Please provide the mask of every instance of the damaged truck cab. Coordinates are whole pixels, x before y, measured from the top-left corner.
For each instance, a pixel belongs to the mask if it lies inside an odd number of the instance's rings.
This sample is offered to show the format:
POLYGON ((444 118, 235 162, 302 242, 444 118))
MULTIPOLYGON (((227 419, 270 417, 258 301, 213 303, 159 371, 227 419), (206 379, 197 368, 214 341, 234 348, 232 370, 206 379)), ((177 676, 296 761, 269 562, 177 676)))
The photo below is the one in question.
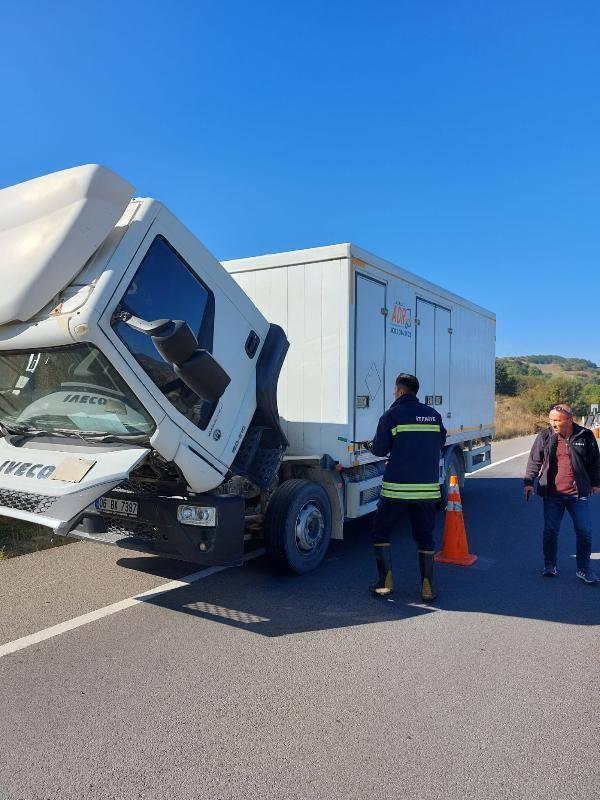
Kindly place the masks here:
POLYGON ((280 428, 276 397, 278 376, 289 344, 282 329, 269 323, 219 263, 163 205, 152 199, 132 199, 131 185, 101 166, 88 165, 41 177, 0 191, 0 270, 3 281, 0 314, 0 514, 48 526, 60 534, 114 543, 210 565, 239 563, 243 555, 247 508, 273 485, 287 442, 280 428))

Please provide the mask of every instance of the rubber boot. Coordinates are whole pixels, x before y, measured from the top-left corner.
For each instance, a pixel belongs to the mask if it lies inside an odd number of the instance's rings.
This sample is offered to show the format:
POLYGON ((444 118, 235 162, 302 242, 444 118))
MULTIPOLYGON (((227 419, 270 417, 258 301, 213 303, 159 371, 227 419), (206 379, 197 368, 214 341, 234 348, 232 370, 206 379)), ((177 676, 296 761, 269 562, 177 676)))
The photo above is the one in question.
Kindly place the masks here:
POLYGON ((378 575, 378 581, 374 584, 370 585, 369 589, 371 593, 379 597, 385 598, 391 596, 394 590, 393 581, 391 555, 391 548, 389 543, 375 544, 374 548, 378 575))
POLYGON ((434 551, 430 551, 418 550, 419 561, 419 565, 421 576, 421 597, 424 602, 430 602, 436 598, 437 594, 433 587, 433 577, 434 551))

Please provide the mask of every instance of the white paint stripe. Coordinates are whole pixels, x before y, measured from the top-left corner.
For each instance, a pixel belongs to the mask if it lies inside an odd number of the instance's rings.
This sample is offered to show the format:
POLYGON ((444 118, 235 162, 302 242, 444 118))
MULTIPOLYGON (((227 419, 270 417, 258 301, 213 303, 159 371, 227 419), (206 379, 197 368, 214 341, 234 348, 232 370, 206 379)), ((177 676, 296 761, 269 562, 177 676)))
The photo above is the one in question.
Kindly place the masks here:
MULTIPOLYGON (((0 646, 0 658, 57 636, 103 618, 110 616, 123 610, 147 601, 152 598, 191 584, 230 568, 231 567, 211 567, 146 591, 132 597, 117 602, 50 627, 0 646)), ((245 556, 243 563, 264 554, 264 549, 259 549, 245 556)))
POLYGON ((410 602, 405 605, 407 605, 414 608, 427 610, 432 611, 445 613, 449 613, 447 609, 439 608, 428 604, 424 602, 419 603, 417 602, 410 602))
POLYGON ((470 473, 469 473, 464 477, 471 477, 478 474, 480 472, 497 466, 501 464, 505 463, 521 456, 529 454, 530 450, 528 450, 517 454, 498 461, 492 463, 470 473))

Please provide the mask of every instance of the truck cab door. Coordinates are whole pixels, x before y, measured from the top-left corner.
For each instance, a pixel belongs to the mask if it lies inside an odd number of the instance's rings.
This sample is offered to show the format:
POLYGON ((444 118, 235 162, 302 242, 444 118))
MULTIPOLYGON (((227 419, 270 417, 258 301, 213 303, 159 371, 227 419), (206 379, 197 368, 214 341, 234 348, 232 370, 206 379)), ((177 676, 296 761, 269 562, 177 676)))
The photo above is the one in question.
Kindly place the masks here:
POLYGON ((162 207, 127 270, 100 321, 101 326, 121 353, 127 358, 146 386, 152 390, 170 418, 214 458, 229 467, 256 404, 256 361, 268 329, 268 324, 221 265, 179 221, 162 207), (218 400, 210 402, 199 397, 176 376, 173 367, 160 356, 149 335, 128 327, 118 316, 124 310, 144 320, 168 319, 185 321, 197 338, 199 347, 210 352, 229 377, 230 382, 218 400))

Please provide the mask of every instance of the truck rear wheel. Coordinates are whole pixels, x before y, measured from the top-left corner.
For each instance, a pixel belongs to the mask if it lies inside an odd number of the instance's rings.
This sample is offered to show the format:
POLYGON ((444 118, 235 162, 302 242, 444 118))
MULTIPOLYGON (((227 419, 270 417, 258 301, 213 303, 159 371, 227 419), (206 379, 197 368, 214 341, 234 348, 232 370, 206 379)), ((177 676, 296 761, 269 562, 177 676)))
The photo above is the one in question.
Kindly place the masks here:
POLYGON ((325 489, 316 482, 300 479, 291 479, 282 483, 271 497, 265 516, 264 530, 266 552, 271 561, 280 568, 298 574, 303 574, 315 569, 323 560, 330 543, 332 528, 332 513, 330 501, 325 489))
POLYGON ((446 475, 444 483, 440 486, 442 495, 439 507, 445 509, 447 503, 447 499, 449 488, 450 477, 455 475, 458 479, 459 487, 463 487, 465 475, 464 462, 461 452, 454 447, 446 460, 445 471, 446 475))

